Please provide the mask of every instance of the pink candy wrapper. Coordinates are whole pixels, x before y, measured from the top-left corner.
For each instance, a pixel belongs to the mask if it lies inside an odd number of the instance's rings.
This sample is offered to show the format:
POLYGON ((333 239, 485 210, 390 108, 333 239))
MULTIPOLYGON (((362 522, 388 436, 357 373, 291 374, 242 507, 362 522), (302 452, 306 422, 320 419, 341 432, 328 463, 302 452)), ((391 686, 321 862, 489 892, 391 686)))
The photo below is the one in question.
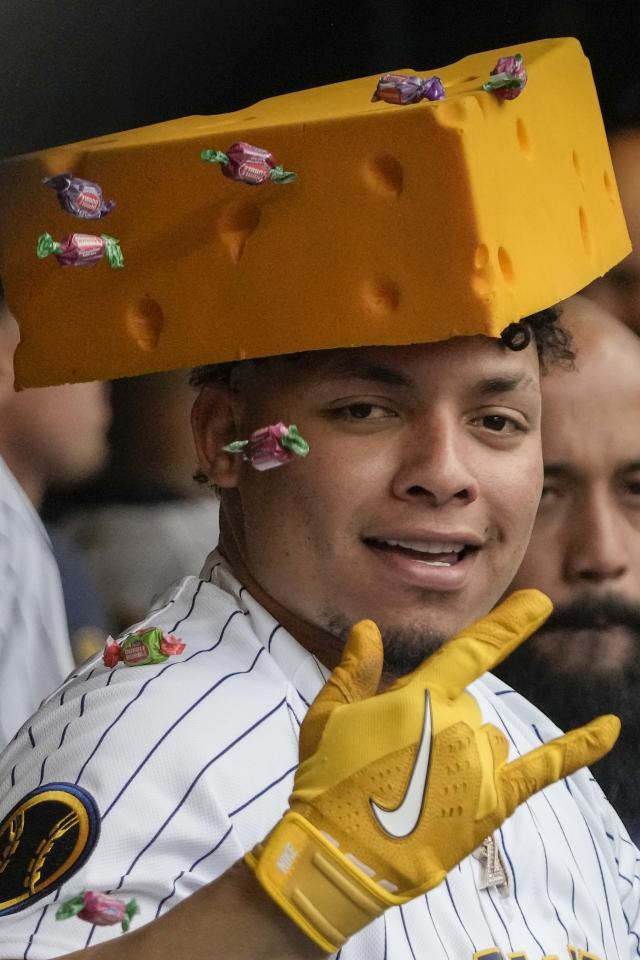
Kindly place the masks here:
POLYGON ((248 441, 235 441, 222 448, 226 451, 233 453, 243 453, 245 459, 249 461, 254 468, 260 471, 265 471, 292 461, 297 457, 306 457, 309 452, 309 445, 300 435, 295 424, 288 426, 281 422, 254 431, 248 441))
POLYGON ((208 162, 220 164, 222 173, 230 179, 252 185, 260 185, 270 180, 275 183, 289 183, 297 180, 297 175, 287 171, 280 165, 276 165, 272 154, 263 148, 257 147, 246 142, 239 141, 232 144, 225 153, 221 151, 211 150, 203 150, 200 158, 208 162))

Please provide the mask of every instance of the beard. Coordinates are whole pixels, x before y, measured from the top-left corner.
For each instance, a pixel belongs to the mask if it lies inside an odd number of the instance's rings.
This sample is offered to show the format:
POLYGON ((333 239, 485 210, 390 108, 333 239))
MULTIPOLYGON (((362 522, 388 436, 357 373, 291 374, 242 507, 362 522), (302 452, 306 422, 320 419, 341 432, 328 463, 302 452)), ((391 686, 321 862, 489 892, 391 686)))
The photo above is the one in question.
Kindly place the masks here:
MULTIPOLYGON (((411 626, 402 628, 381 630, 383 640, 384 660, 384 674, 390 679, 406 675, 416 669, 449 638, 435 631, 411 626)), ((353 624, 342 615, 335 612, 325 617, 328 631, 345 642, 353 624)))
POLYGON ((537 706, 563 730, 568 730, 601 714, 613 712, 622 719, 622 732, 614 749, 596 764, 596 776, 611 802, 637 841, 640 830, 640 665, 638 654, 640 647, 640 606, 612 593, 596 596, 586 593, 569 604, 559 606, 542 628, 496 669, 498 676, 537 706), (616 656, 607 655, 614 647, 616 656))

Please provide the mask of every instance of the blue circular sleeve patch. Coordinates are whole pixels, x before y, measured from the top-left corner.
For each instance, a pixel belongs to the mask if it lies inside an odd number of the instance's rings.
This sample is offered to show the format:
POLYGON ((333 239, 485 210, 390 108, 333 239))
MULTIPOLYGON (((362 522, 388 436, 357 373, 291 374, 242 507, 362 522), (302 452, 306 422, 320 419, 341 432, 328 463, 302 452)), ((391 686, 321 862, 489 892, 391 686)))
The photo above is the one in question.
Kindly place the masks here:
POLYGON ((96 802, 89 792, 73 784, 61 782, 43 785, 27 793, 3 820, 0 826, 0 917, 20 911, 58 888, 82 867, 98 842, 100 830, 100 815, 96 802))

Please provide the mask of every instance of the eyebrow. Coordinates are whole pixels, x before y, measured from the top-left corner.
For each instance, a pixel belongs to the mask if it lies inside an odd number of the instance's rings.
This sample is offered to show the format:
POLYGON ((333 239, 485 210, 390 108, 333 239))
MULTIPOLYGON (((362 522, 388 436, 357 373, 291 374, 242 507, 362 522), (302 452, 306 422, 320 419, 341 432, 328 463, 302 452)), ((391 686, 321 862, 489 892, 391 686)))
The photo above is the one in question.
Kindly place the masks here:
MULTIPOLYGON (((581 475, 581 471, 572 464, 565 462, 553 462, 544 465, 544 474, 546 478, 556 478, 574 480, 578 480, 581 475)), ((629 472, 640 471, 640 460, 633 460, 624 463, 615 470, 616 474, 629 472)))
POLYGON ((482 396, 489 396, 511 392, 515 390, 519 387, 525 387, 534 386, 534 380, 527 374, 523 373, 517 374, 486 378, 481 380, 475 385, 474 390, 482 396))
POLYGON ((573 480, 577 480, 580 474, 579 470, 575 468, 572 464, 564 462, 557 462, 553 463, 544 464, 544 474, 545 478, 556 478, 573 480))
POLYGON ((339 363, 332 372, 338 377, 350 377, 370 381, 374 381, 393 386, 414 387, 414 381, 403 373, 395 368, 382 364, 369 362, 355 358, 348 358, 339 363))
MULTIPOLYGON (((336 377, 352 377, 358 379, 383 383, 387 385, 415 388, 416 384, 414 380, 396 368, 384 364, 369 362, 365 360, 356 358, 346 358, 336 366, 333 372, 336 377)), ((484 378, 478 381, 471 387, 471 391, 484 397, 507 393, 515 390, 519 387, 527 388, 536 384, 529 374, 523 372, 518 374, 497 376, 484 378)))

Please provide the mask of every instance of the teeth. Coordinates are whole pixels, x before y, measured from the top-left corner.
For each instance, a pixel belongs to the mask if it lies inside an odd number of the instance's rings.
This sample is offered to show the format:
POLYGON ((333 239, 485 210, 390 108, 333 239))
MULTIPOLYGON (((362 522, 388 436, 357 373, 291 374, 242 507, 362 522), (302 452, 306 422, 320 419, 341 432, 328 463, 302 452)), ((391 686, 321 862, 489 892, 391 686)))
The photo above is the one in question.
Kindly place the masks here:
POLYGON ((412 541, 390 540, 382 541, 390 546, 398 546, 418 552, 435 554, 460 553, 465 547, 464 543, 412 541))

